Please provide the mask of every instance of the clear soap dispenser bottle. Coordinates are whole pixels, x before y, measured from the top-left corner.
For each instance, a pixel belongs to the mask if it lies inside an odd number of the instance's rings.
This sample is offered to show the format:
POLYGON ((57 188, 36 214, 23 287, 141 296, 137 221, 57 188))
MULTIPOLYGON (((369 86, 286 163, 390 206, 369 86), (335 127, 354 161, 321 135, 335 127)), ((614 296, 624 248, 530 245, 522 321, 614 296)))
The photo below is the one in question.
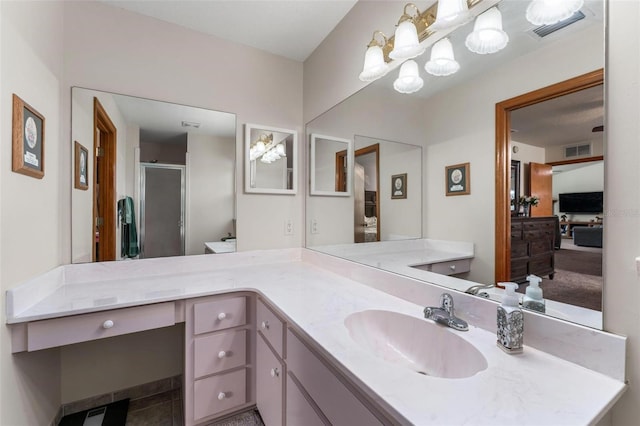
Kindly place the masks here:
POLYGON ((525 295, 523 299, 523 308, 533 310, 538 312, 545 313, 545 302, 543 298, 543 292, 539 285, 543 279, 535 275, 530 275, 526 278, 529 283, 525 295))
POLYGON ((497 309, 497 343, 499 347, 509 354, 515 354, 523 352, 524 315, 522 311, 519 307, 519 298, 515 291, 519 285, 511 282, 498 283, 506 288, 502 303, 497 309))

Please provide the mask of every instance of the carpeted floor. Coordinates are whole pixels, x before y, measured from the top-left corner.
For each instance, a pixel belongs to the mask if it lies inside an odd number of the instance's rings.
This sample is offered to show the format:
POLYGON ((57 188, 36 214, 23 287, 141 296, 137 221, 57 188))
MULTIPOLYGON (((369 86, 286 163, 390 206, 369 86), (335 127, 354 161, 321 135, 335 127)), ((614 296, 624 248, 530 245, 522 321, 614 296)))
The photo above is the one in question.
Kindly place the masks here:
MULTIPOLYGON (((548 276, 543 278, 541 285, 545 299, 557 301, 598 311, 602 311, 602 288, 603 284, 602 269, 602 253, 562 249, 555 252, 555 270, 554 279, 550 280, 548 276)), ((527 285, 521 285, 519 291, 524 292, 527 285)))

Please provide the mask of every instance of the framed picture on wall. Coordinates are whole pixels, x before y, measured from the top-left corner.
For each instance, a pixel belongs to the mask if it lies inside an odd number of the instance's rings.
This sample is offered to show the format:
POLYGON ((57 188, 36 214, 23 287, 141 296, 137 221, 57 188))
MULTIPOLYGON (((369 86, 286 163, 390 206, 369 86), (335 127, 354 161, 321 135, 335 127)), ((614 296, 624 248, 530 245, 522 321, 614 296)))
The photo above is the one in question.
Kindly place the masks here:
POLYGON ((459 164, 445 167, 446 196, 461 195, 466 195, 470 194, 470 163, 459 164))
POLYGON ((76 141, 74 142, 75 160, 75 171, 74 188, 82 190, 88 190, 88 150, 82 145, 76 141))
POLYGON ((12 171, 39 179, 44 178, 44 137, 45 121, 44 117, 28 104, 15 94, 13 94, 12 135, 12 171))
POLYGON ((391 199, 407 199, 407 175, 405 172, 404 174, 392 175, 391 180, 391 199))

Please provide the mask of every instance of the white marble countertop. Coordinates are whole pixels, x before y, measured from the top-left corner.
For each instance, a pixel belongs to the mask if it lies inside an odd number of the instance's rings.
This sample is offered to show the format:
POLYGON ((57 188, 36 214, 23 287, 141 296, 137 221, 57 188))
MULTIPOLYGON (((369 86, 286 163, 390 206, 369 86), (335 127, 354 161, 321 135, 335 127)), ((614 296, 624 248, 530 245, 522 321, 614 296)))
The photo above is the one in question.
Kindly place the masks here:
POLYGON ((205 247, 212 251, 215 254, 227 253, 236 252, 236 239, 229 239, 231 240, 223 241, 209 242, 205 242, 205 247))
POLYGON ((495 334, 470 324, 469 332, 447 331, 455 333, 475 346, 487 359, 488 369, 466 379, 446 379, 424 376, 377 358, 352 341, 343 321, 352 313, 372 309, 399 312, 422 320, 423 307, 398 298, 301 260, 300 250, 236 253, 223 256, 198 256, 65 266, 38 280, 34 280, 7 292, 7 323, 21 323, 41 319, 242 290, 256 291, 265 296, 293 322, 333 357, 338 366, 357 382, 364 384, 364 390, 402 416, 401 422, 419 425, 441 424, 541 425, 586 424, 599 420, 624 391, 625 385, 620 381, 527 346, 522 355, 508 355, 497 347, 495 334))

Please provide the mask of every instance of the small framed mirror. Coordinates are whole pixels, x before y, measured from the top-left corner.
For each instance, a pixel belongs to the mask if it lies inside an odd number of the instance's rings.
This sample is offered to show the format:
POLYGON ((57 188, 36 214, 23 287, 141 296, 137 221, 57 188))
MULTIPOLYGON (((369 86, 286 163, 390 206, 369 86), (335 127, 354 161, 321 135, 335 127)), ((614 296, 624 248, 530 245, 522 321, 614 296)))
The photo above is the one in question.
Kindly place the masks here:
POLYGON ((245 192, 250 193, 285 194, 296 194, 297 170, 297 131, 253 124, 245 124, 245 192))
POLYGON ((331 196, 350 196, 352 192, 353 164, 353 142, 352 140, 317 134, 310 134, 310 195, 331 196))

